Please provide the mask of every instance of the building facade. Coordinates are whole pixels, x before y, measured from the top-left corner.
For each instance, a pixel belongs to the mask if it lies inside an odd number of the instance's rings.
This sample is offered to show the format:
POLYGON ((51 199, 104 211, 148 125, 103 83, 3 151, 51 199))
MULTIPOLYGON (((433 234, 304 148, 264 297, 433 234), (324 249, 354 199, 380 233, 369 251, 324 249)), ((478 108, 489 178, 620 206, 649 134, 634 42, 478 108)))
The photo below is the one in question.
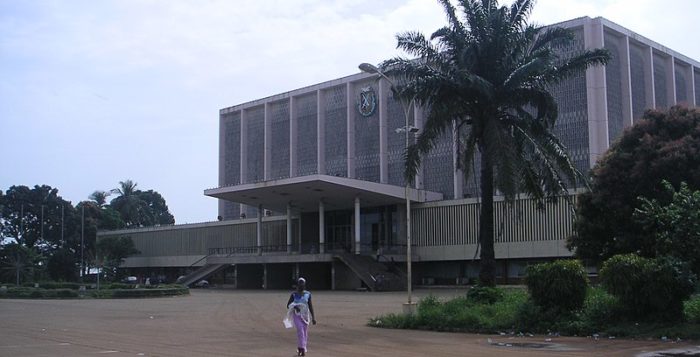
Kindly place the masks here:
MULTIPOLYGON (((223 221, 194 227, 165 227, 162 235, 195 230, 192 246, 198 247, 186 254, 194 265, 234 266, 234 282, 243 278, 238 269, 250 269, 249 263, 263 268, 256 270, 264 287, 300 272, 299 264, 312 264, 329 287, 368 285, 376 273, 364 278, 353 264, 368 265, 360 256, 396 262, 405 261, 407 218, 411 218, 410 230, 416 271, 414 283, 448 282, 458 283, 475 274, 478 260, 477 230, 478 224, 478 176, 465 180, 456 163, 456 132, 446 132, 425 159, 414 183, 406 187, 403 176, 405 144, 414 138, 411 128, 421 129, 426 116, 422 109, 394 99, 388 82, 370 74, 361 73, 226 108, 220 110, 219 187, 205 190, 205 195, 219 199, 219 215, 223 221), (278 281, 270 271, 276 271, 285 278, 278 281), (410 217, 407 213, 406 200, 411 202, 410 217)), ((557 49, 567 55, 593 48, 607 48, 613 56, 609 65, 593 68, 552 88, 560 110, 555 132, 566 146, 576 167, 585 174, 618 136, 649 108, 667 108, 677 103, 695 107, 700 100, 700 63, 604 19, 584 17, 556 24, 572 30, 576 38, 570 46, 557 49)), ((496 256, 503 266, 499 274, 504 280, 521 276, 526 263, 572 255, 565 247, 565 239, 573 233, 571 209, 566 202, 548 205, 544 211, 536 210, 533 201, 523 198, 511 206, 496 198, 496 256)), ((147 255, 128 259, 127 267, 147 267, 147 255)), ((140 236, 137 247, 154 235, 131 231, 132 236, 140 236)))

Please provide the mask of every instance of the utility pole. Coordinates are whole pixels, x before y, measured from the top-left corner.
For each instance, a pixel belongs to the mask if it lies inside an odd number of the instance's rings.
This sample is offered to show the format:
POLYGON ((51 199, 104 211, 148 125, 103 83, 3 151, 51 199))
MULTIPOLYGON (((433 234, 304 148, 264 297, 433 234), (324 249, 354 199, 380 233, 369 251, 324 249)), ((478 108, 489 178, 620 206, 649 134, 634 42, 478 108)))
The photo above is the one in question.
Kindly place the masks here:
POLYGON ((81 255, 80 274, 81 282, 83 281, 84 271, 84 212, 85 202, 83 202, 81 206, 82 210, 81 217, 81 255))

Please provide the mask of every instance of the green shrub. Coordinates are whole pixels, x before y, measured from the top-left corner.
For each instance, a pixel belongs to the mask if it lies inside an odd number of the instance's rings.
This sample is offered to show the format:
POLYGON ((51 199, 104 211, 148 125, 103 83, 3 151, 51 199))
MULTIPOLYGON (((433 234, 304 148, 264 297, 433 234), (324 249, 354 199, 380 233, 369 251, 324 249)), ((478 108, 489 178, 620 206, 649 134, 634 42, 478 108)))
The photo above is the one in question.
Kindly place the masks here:
POLYGON ((689 300, 684 303, 684 316, 687 321, 693 323, 700 324, 700 296, 695 296, 689 300))
POLYGON ((605 262, 600 272, 600 279, 604 288, 618 299, 622 311, 627 319, 634 319, 654 321, 674 321, 682 318, 683 308, 683 303, 692 293, 694 289, 695 279, 687 264, 668 258, 651 259, 640 257, 634 254, 615 255, 605 262))
POLYGON ((614 296, 609 294, 601 288, 591 288, 588 293, 582 310, 579 317, 587 332, 598 331, 602 330, 604 327, 614 322, 617 318, 619 308, 617 300, 614 296))
POLYGON ((482 286, 477 285, 468 290, 467 295, 468 300, 474 303, 493 304, 503 299, 503 294, 502 290, 494 287, 482 286))
POLYGON ((502 296, 501 300, 492 304, 476 303, 465 297, 459 297, 443 302, 434 297, 430 296, 420 300, 416 314, 412 315, 400 315, 390 314, 377 317, 369 320, 368 325, 375 327, 398 328, 411 328, 440 331, 456 331, 487 332, 491 333, 512 328, 515 322, 516 309, 527 299, 527 295, 522 289, 505 291, 501 290, 495 294, 502 296))
POLYGON ((77 290, 81 287, 79 286, 84 286, 85 284, 76 283, 72 282, 40 282, 39 285, 40 288, 49 289, 68 289, 77 290))
POLYGON ((115 283, 109 283, 111 284, 106 284, 101 288, 108 289, 135 289, 136 287, 137 286, 133 284, 115 283))
POLYGON ((589 285, 586 272, 582 264, 576 260, 557 260, 552 262, 539 264, 528 267, 525 280, 532 300, 535 304, 546 310, 552 310, 564 312, 573 311, 582 307, 585 299, 587 290, 589 285))
POLYGON ((67 289, 49 289, 26 287, 13 287, 7 289, 6 293, 2 295, 2 297, 11 298, 28 298, 32 299, 53 298, 75 298, 79 296, 77 290, 67 289))
POLYGON ((112 290, 112 297, 117 298, 131 298, 154 297, 168 296, 179 295, 184 295, 189 294, 189 290, 186 288, 157 288, 155 289, 116 289, 112 290))

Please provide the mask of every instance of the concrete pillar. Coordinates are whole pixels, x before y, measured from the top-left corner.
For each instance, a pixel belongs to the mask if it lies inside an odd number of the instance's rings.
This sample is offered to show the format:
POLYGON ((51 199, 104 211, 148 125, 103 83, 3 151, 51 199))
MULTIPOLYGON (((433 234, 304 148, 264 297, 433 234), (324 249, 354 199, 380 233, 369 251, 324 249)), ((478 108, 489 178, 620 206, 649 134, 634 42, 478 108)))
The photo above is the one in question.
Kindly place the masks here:
POLYGON ((696 99, 695 80, 695 70, 693 65, 691 64, 689 67, 690 85, 691 91, 690 89, 689 97, 692 99, 689 99, 689 104, 692 106, 700 106, 700 101, 699 103, 696 99))
POLYGON ((687 105, 690 107, 695 106, 695 95, 693 65, 689 64, 683 68, 685 68, 684 73, 687 79, 686 82, 686 89, 687 105))
POLYGON ((336 290, 336 264, 335 260, 331 262, 331 290, 336 290))
MULTIPOLYGON (((590 167, 593 167, 598 159, 607 151, 609 145, 607 103, 606 78, 605 69, 602 65, 586 69, 587 112, 588 116, 589 144, 589 161, 590 167)), ((586 49, 604 48, 604 35, 602 21, 599 19, 588 19, 584 24, 584 44, 586 49)))
MULTIPOLYGON (((218 186, 221 187, 229 185, 238 184, 234 182, 226 182, 225 177, 225 161, 226 163, 225 156, 235 154, 235 150, 231 153, 226 153, 225 148, 226 132, 225 127, 226 123, 220 115, 219 130, 219 157, 218 170, 219 174, 218 179, 218 186)), ((224 217, 225 207, 226 201, 222 199, 218 199, 218 216, 224 217)), ((239 141, 240 139, 240 129, 239 131, 239 141)), ((239 124, 240 126, 240 119, 239 124)))
POLYGON ((240 148, 240 184, 248 183, 247 171, 247 133, 248 121, 247 114, 246 110, 241 110, 241 116, 240 129, 241 133, 240 148))
POLYGON ((346 102, 347 106, 346 110, 347 134, 347 178, 356 178, 356 173, 355 169, 356 165, 355 158, 355 134, 354 115, 355 105, 353 99, 353 94, 354 86, 349 81, 346 85, 346 102))
POLYGON ((388 101, 387 88, 388 84, 385 79, 380 78, 378 82, 378 104, 379 126, 379 157, 380 179, 380 183, 388 183, 388 139, 387 137, 388 133, 387 122, 388 116, 387 99, 388 101))
POLYGON ((271 170, 271 149, 272 142, 271 133, 272 135, 271 126, 270 104, 266 102, 264 105, 264 168, 263 177, 265 181, 270 180, 271 170))
MULTIPOLYGON (((247 175, 248 174, 247 159, 247 131, 248 123, 247 112, 244 108, 241 112, 241 117, 240 130, 241 134, 240 147, 240 184, 249 183, 247 175)), ((239 211, 242 216, 247 210, 247 205, 243 204, 240 204, 239 211)))
POLYGON ((303 223, 302 220, 302 216, 300 211, 298 218, 299 225, 298 223, 298 238, 299 236, 298 243, 298 253, 302 254, 302 244, 303 238, 301 234, 302 230, 301 228, 303 223))
POLYGON ((295 284, 296 282, 300 276, 300 270, 299 263, 295 263, 294 278, 295 284))
POLYGON ((355 197, 354 206, 354 226, 355 230, 354 234, 355 238, 355 254, 360 254, 361 250, 361 236, 360 232, 361 228, 360 207, 360 201, 359 197, 355 197))
POLYGON ((234 279, 233 283, 235 290, 238 286, 237 287, 238 279, 238 265, 234 265, 233 279, 234 279))
POLYGON ((319 224, 319 253, 323 254, 325 251, 325 213, 324 204, 322 200, 319 200, 319 220, 318 218, 319 224))
POLYGON ((262 253, 262 222, 263 210, 262 205, 258 205, 257 216, 256 234, 258 254, 261 255, 262 253))
POLYGON ((645 82, 649 85, 648 86, 645 91, 646 95, 646 102, 648 108, 656 108, 655 84, 654 73, 654 60, 653 51, 652 47, 647 47, 646 54, 644 61, 645 77, 650 80, 645 82))
POLYGON ((325 123, 326 119, 325 110, 325 93, 321 90, 317 90, 317 170, 318 174, 326 174, 325 163, 325 123))
POLYGON ((632 94, 631 75, 630 56, 629 37, 625 36, 620 42, 621 46, 621 56, 620 60, 622 71, 621 75, 622 89, 622 95, 621 99, 622 103, 623 127, 624 128, 630 127, 633 123, 632 94))
POLYGON ((296 111, 295 98, 290 96, 289 103, 289 126, 290 130, 289 135, 290 148, 289 152, 290 158, 289 173, 289 177, 297 177, 297 164, 298 134, 298 122, 296 118, 296 111))
POLYGON ((263 278, 262 287, 265 291, 267 289, 268 283, 267 285, 268 275, 268 269, 267 264, 263 264, 263 278))
POLYGON ((291 254, 292 248, 292 231, 293 227, 292 222, 292 211, 291 204, 289 201, 287 204, 287 209, 286 230, 286 236, 287 252, 291 254))
POLYGON ((677 103, 676 89, 675 78, 675 62, 673 56, 669 56, 665 59, 666 63, 665 67, 666 71, 665 75, 667 80, 667 100, 669 108, 677 103))

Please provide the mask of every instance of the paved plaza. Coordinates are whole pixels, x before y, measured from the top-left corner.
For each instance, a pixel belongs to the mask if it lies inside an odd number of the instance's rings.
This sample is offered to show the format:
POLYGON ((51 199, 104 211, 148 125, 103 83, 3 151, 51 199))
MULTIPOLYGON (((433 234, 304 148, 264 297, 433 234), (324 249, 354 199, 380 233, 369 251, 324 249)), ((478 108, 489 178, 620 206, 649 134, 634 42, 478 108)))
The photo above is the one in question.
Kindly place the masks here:
MULTIPOLYGON (((296 347, 294 331, 284 329, 282 321, 289 292, 281 291, 211 290, 192 290, 191 296, 146 299, 84 300, 0 300, 0 356, 231 356, 295 356, 296 347)), ((318 324, 310 328, 309 356, 621 356, 633 356, 652 351, 690 348, 696 345, 684 342, 641 341, 554 337, 540 336, 516 338, 506 336, 381 329, 365 327, 368 318, 384 313, 401 311, 401 304, 405 299, 405 293, 381 293, 316 291, 313 296, 318 324), (536 347, 519 347, 519 344, 529 344, 536 347)), ((418 297, 433 294, 446 297, 463 294, 465 290, 417 290, 418 297)))

